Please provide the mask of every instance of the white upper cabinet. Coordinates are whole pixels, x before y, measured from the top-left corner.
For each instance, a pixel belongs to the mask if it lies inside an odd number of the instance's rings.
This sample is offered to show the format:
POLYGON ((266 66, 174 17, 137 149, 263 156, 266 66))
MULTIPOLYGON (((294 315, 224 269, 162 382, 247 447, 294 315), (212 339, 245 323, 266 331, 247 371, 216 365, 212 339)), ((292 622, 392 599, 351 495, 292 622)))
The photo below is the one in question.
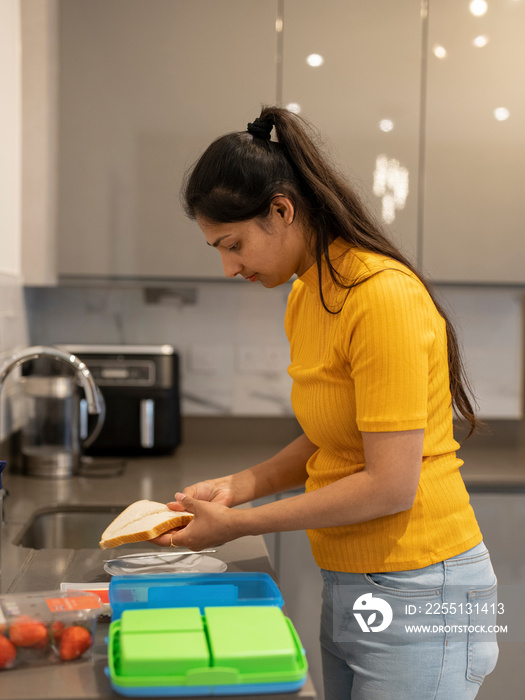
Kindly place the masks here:
POLYGON ((187 220, 180 206, 179 193, 184 173, 214 138, 231 131, 240 131, 258 115, 261 104, 276 102, 276 1, 236 0, 61 0, 59 6, 60 42, 58 224, 58 268, 61 275, 131 276, 140 277, 216 278, 224 276, 218 254, 207 246, 196 224, 187 220))
POLYGON ((283 105, 298 104, 302 114, 320 131, 335 163, 351 180, 392 236, 412 259, 416 259, 418 234, 418 187, 422 25, 420 0, 397 2, 378 0, 343 2, 339 0, 284 0, 283 83, 283 105))
MULTIPOLYGON (((302 114, 320 131, 332 158, 353 183, 399 245, 435 281, 461 283, 525 283, 525 236, 522 194, 525 177, 525 79, 525 0, 428 0, 366 0, 52 0, 58 3, 58 99, 56 140, 58 176, 51 172, 55 136, 48 124, 55 88, 33 109, 24 97, 24 248, 44 262, 55 248, 59 277, 223 278, 219 256, 205 244, 197 225, 185 217, 178 198, 184 174, 213 139, 227 132, 242 130, 258 115, 261 104, 299 105, 302 114), (44 230, 43 245, 26 244, 29 211, 34 232, 44 230), (49 146, 43 158, 35 144, 42 133, 49 146), (483 15, 472 14, 470 6, 487 10, 483 15)), ((46 276, 47 266, 41 263, 37 274, 46 276)), ((50 62, 48 77, 56 74, 50 62)))
POLYGON ((525 45, 523 38, 525 23, 525 3, 516 0, 486 1, 431 0, 429 15, 424 206, 424 266, 434 279, 454 282, 525 283, 525 225, 524 204, 525 164, 525 45), (485 11, 482 15, 472 14, 471 10, 485 11))

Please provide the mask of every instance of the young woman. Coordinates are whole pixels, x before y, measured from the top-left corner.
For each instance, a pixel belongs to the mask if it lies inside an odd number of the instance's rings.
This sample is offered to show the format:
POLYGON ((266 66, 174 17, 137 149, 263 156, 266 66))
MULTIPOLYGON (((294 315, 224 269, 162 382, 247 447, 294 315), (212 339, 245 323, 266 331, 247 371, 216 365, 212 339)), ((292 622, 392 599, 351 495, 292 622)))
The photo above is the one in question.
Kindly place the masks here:
POLYGON ((195 165, 184 187, 186 212, 199 223, 207 243, 220 253, 225 273, 275 288, 297 274, 289 297, 285 325, 291 348, 292 404, 304 434, 272 458, 241 472, 188 486, 169 507, 196 514, 188 527, 162 535, 155 541, 162 546, 181 545, 197 550, 246 535, 306 529, 324 581, 321 639, 326 700, 472 699, 498 659, 495 637, 479 631, 494 622, 496 579, 460 473, 453 430, 453 407, 475 429, 477 422, 470 401, 453 328, 420 275, 383 233, 350 187, 321 154, 306 122, 283 108, 267 107, 245 132, 227 134, 213 142, 195 165), (236 505, 303 485, 306 493, 249 509, 233 509, 236 505), (421 624, 431 625, 426 631, 414 631, 421 624))

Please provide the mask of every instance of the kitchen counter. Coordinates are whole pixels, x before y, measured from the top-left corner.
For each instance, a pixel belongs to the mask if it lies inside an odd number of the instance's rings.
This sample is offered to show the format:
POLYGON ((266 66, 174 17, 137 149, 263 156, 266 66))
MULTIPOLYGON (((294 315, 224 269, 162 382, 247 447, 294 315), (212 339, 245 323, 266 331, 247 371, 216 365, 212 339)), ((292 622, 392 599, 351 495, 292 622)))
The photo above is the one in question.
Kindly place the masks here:
MULTIPOLYGON (((40 479, 7 473, 3 482, 9 493, 5 502, 5 521, 2 530, 1 569, 1 593, 8 593, 58 589, 61 582, 102 582, 110 579, 103 569, 104 560, 110 557, 114 550, 85 549, 33 550, 12 544, 32 514, 39 509, 59 504, 76 505, 126 505, 141 498, 165 502, 171 499, 174 492, 193 482, 237 470, 266 458, 286 443, 281 440, 225 445, 222 437, 211 443, 204 434, 201 439, 183 444, 173 456, 142 459, 116 460, 96 459, 93 466, 85 466, 85 475, 66 479, 40 479)), ((92 660, 41 667, 14 669, 0 673, 0 697, 4 700, 91 700, 122 697, 113 692, 105 675, 107 622, 98 622, 92 660)), ((218 547, 215 556, 228 563, 228 571, 266 572, 275 577, 263 537, 242 538, 218 547)), ((300 692, 257 696, 261 698, 317 698, 310 676, 300 692)), ((118 548, 118 555, 136 551, 136 546, 118 548)), ((140 551, 158 548, 145 544, 140 551)))

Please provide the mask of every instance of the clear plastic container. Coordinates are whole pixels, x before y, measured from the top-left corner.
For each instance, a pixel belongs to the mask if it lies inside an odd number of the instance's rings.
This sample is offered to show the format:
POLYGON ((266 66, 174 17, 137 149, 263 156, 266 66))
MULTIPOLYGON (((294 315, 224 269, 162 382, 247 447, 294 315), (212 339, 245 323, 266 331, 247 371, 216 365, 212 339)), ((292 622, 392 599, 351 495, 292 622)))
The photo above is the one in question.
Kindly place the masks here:
POLYGON ((46 665, 52 663, 64 663, 87 657, 91 654, 97 619, 102 607, 99 597, 93 594, 80 592, 47 591, 49 592, 25 593, 0 596, 0 670, 23 666, 46 665))

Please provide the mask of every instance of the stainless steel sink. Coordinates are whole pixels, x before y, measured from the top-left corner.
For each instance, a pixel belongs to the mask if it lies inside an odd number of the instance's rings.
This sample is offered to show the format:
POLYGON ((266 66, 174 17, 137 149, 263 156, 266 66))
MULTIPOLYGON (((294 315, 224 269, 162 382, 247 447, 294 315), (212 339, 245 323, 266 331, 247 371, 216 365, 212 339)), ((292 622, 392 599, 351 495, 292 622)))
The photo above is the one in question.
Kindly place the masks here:
POLYGON ((125 507, 116 505, 96 505, 90 506, 60 505, 39 510, 35 512, 30 520, 14 540, 15 545, 36 549, 61 548, 81 549, 86 548, 97 548, 103 531, 125 507))

